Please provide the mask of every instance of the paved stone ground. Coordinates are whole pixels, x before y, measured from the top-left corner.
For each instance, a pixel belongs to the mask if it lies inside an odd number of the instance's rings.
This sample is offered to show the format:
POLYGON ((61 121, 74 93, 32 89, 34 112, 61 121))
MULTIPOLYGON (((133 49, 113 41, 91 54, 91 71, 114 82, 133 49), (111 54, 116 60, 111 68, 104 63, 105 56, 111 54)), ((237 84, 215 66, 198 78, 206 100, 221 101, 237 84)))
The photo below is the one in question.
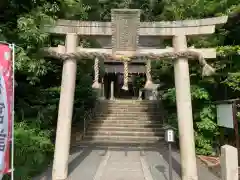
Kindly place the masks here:
POLYGON ((109 150, 108 154, 104 160, 102 162, 98 170, 94 179, 95 180, 131 180, 135 179, 140 180, 145 180, 144 167, 143 169, 142 160, 139 151, 132 151, 125 153, 127 152, 121 151, 113 151, 109 150))
MULTIPOLYGON (((69 176, 68 180, 168 180, 168 152, 166 147, 156 148, 142 148, 120 147, 111 148, 101 147, 103 148, 90 146, 91 147, 79 147, 75 148, 70 157, 69 166, 69 176)), ((198 170, 199 180, 221 180, 215 176, 203 165, 198 160, 198 170)), ((173 151, 172 155, 173 159, 173 180, 180 180, 180 156, 178 151, 173 151)), ((40 177, 33 180, 51 180, 51 169, 50 169, 40 177)))
MULTIPOLYGON (((68 180, 93 180, 97 170, 102 160, 105 156, 107 152, 107 148, 96 149, 91 147, 76 147, 78 148, 73 148, 69 160, 69 176, 68 180)), ((51 172, 52 170, 50 167, 47 171, 38 177, 34 178, 33 180, 52 180, 51 172)))
MULTIPOLYGON (((152 150, 146 151, 145 152, 146 159, 150 170, 154 180, 169 180, 168 177, 169 172, 168 155, 168 151, 167 147, 163 147, 159 148, 156 148, 152 150)), ((180 158, 180 154, 178 150, 174 150, 172 153, 173 180, 180 180, 181 175, 180 158)), ((212 172, 209 171, 207 167, 205 167, 197 158, 197 162, 198 174, 199 180, 220 180, 219 178, 215 176, 212 172)))

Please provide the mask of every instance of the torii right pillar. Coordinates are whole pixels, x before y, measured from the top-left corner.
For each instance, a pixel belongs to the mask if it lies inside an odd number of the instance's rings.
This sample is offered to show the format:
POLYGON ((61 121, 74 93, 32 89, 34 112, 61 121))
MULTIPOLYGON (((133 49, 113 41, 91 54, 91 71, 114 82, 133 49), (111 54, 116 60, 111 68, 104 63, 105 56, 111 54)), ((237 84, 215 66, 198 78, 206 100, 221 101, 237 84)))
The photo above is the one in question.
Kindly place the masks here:
MULTIPOLYGON (((184 58, 180 58, 175 60, 174 65, 174 73, 175 81, 176 97, 177 109, 178 123, 180 144, 181 166, 182 180, 198 180, 195 147, 194 132, 193 123, 192 106, 191 97, 190 80, 188 59, 184 58)), ((215 24, 220 24, 225 23, 227 19, 221 19, 221 21, 215 22, 213 17, 212 19, 213 21, 211 26, 206 26, 196 25, 196 32, 192 32, 188 31, 188 27, 179 27, 175 32, 173 36, 173 45, 175 52, 183 51, 187 51, 187 40, 186 35, 201 34, 212 34, 215 29, 215 24)))
MULTIPOLYGON (((194 133, 193 124, 192 109, 191 96, 190 83, 189 68, 188 59, 182 58, 174 61, 174 73, 175 81, 176 97, 177 107, 178 123, 180 143, 181 164, 182 174, 182 180, 198 180, 197 172, 196 159, 195 150, 194 133)), ((173 39, 173 44, 175 51, 183 51, 187 49, 186 36, 175 36, 173 39)))

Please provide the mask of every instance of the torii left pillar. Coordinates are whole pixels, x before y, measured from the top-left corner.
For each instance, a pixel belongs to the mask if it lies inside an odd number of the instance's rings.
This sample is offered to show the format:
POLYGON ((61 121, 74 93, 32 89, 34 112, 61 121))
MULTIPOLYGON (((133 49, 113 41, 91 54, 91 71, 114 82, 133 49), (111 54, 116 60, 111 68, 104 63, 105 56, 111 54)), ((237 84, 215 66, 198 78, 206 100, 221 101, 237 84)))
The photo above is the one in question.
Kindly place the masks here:
MULTIPOLYGON (((75 88, 77 64, 76 59, 68 59, 63 62, 61 89, 59 107, 58 116, 57 127, 55 147, 54 160, 53 164, 52 177, 53 180, 63 180, 67 179, 68 173, 68 161, 70 146, 71 127, 72 121, 73 108, 75 88)), ((66 52, 61 53, 72 53, 76 52, 76 48, 78 44, 78 39, 77 34, 66 34, 66 40, 65 44, 66 48, 66 52)))

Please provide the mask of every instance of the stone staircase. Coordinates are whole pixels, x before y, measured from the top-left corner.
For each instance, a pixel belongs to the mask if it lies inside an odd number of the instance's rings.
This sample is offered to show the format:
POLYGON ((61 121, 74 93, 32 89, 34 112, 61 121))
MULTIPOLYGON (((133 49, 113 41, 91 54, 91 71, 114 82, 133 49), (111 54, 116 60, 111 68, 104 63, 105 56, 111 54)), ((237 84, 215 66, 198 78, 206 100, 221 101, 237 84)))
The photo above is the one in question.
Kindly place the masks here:
POLYGON ((157 101, 153 101, 141 100, 143 101, 135 100, 124 100, 106 101, 100 101, 100 106, 96 113, 96 118, 90 121, 88 127, 86 134, 82 142, 93 143, 98 143, 117 144, 121 143, 128 144, 144 144, 155 143, 163 140, 164 136, 163 124, 160 112, 157 105, 157 101))

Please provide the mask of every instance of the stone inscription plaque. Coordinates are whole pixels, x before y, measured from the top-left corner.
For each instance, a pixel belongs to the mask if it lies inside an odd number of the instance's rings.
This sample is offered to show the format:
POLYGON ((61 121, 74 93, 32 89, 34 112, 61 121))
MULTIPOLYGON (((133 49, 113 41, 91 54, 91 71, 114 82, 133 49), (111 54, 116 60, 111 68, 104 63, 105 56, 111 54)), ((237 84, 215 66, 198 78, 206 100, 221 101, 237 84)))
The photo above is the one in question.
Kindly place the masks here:
POLYGON ((139 38, 138 33, 139 35, 140 21, 140 10, 136 9, 112 9, 111 13, 112 29, 112 46, 113 54, 129 55, 133 54, 137 50, 139 38))

